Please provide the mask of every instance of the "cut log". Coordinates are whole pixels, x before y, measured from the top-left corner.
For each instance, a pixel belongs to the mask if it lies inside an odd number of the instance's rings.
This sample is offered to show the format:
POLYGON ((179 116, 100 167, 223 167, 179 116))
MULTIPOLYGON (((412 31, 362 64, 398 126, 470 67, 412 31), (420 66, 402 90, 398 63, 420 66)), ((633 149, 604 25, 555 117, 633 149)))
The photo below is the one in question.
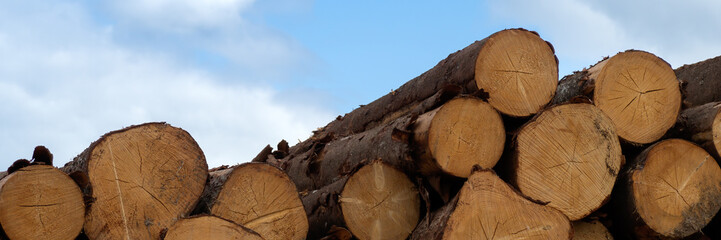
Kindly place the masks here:
POLYGON ((406 239, 413 230, 420 219, 420 197, 416 187, 405 174, 389 165, 377 160, 357 170, 357 172, 344 176, 334 183, 310 193, 302 198, 311 227, 308 239, 317 239, 326 235, 333 230, 333 226, 348 228, 355 237, 361 239, 406 239))
POLYGON ((187 132, 164 123, 146 123, 105 134, 72 161, 66 164, 62 170, 71 176, 80 184, 87 199, 92 199, 85 217, 84 233, 91 239, 158 239, 162 229, 167 228, 179 219, 188 216, 203 190, 207 177, 207 164, 202 151, 196 142, 187 132))
POLYGON ((475 67, 475 79, 478 88, 489 94, 489 103, 500 112, 510 116, 522 117, 529 116, 541 110, 553 97, 557 86, 558 68, 552 47, 542 40, 539 36, 526 31, 512 31, 506 30, 491 35, 479 52, 475 67))
POLYGON ((679 89, 679 83, 670 65, 663 60, 650 53, 636 50, 630 50, 601 61, 589 69, 566 76, 560 81, 553 103, 557 104, 566 102, 577 96, 586 96, 592 98, 595 105, 597 106, 609 116, 616 126, 619 137, 631 143, 638 144, 647 144, 660 139, 675 122, 681 105, 681 93, 679 89))
POLYGON ((418 171, 426 175, 440 174, 444 172, 454 175, 467 177, 473 164, 479 164, 486 167, 493 167, 500 157, 503 151, 505 135, 501 118, 488 104, 477 98, 465 96, 450 101, 439 108, 418 117, 411 114, 397 119, 386 125, 336 140, 324 139, 316 139, 314 144, 301 153, 291 154, 277 163, 278 167, 287 172, 300 191, 315 190, 335 182, 339 176, 348 175, 372 160, 380 159, 400 170, 413 175, 418 171))
POLYGON ((333 135, 338 138, 362 132, 388 123, 406 114, 449 85, 461 86, 461 93, 469 94, 477 91, 479 87, 490 95, 489 102, 502 113, 514 116, 528 116, 538 111, 550 101, 554 93, 558 77, 557 63, 552 46, 540 38, 537 33, 521 29, 508 29, 496 33, 482 40, 478 41, 455 53, 451 54, 431 69, 406 83, 394 91, 335 120, 316 133, 316 136, 333 135))
POLYGON ((685 65, 676 69, 675 73, 678 78, 685 83, 684 93, 685 92, 684 106, 691 107, 705 104, 711 102, 716 102, 721 101, 721 78, 721 55, 704 61, 689 65, 685 65))
POLYGON ((278 162, 278 167, 284 170, 294 182, 300 191, 311 191, 333 183, 341 176, 348 175, 375 159, 381 159, 386 163, 404 171, 410 171, 416 168, 411 153, 411 148, 409 144, 411 136, 409 129, 415 118, 414 116, 405 116, 395 120, 387 125, 378 127, 364 132, 332 141, 328 138, 313 140, 314 144, 309 147, 303 152, 289 155, 278 162))
POLYGON ((262 163, 247 163, 228 168, 210 172, 210 178, 195 213, 208 213, 240 224, 258 233, 265 239, 304 239, 308 231, 308 221, 296 187, 284 172, 270 165, 262 163))
POLYGON ((415 186, 405 174, 381 162, 375 162, 360 169, 350 177, 344 187, 339 200, 345 222, 351 232, 359 239, 406 239, 414 229, 420 218, 420 197, 415 186))
POLYGON ((605 226, 601 222, 597 220, 591 221, 584 221, 582 220, 573 222, 573 228, 574 234, 573 239, 578 240, 613 240, 613 237, 605 226))
POLYGON ((260 240, 264 239, 259 234, 253 231, 235 223, 234 222, 210 215, 201 215, 179 220, 168 229, 164 240, 182 240, 205 239, 213 239, 260 240))
POLYGON ((44 165, 32 165, 21 169, 0 180, 0 223, 7 236, 11 239, 75 239, 82 229, 84 221, 85 207, 80 189, 71 178, 61 171, 52 166, 44 165))
POLYGON ((701 148, 687 141, 679 139, 669 139, 657 143, 644 150, 634 161, 620 182, 621 194, 616 200, 618 204, 617 209, 622 210, 619 226, 627 226, 626 232, 635 234, 638 238, 651 237, 683 238, 701 230, 721 208, 721 169, 714 159, 701 148))
POLYGON ((677 136, 694 142, 702 147, 717 160, 721 161, 721 102, 712 102, 683 110, 679 116, 675 129, 678 135, 677 136))
POLYGON ((505 140, 505 132, 501 116, 487 103, 479 99, 471 97, 462 97, 451 100, 439 108, 420 116, 412 127, 414 134, 414 144, 419 161, 419 171, 428 175, 435 173, 442 172, 455 176, 465 178, 469 176, 473 166, 478 165, 484 168, 492 168, 500 158, 504 148, 505 140))
POLYGON ((599 108, 589 104, 564 104, 547 109, 522 127, 516 138, 515 152, 510 160, 511 164, 511 182, 526 196, 544 202, 566 214, 572 221, 583 218, 602 206, 609 198, 623 160, 620 144, 613 123, 599 108))
POLYGON ((495 175, 492 170, 481 170, 472 173, 454 200, 439 210, 433 213, 431 217, 424 219, 414 231, 410 239, 571 239, 572 231, 568 218, 556 209, 538 204, 525 198, 495 175))

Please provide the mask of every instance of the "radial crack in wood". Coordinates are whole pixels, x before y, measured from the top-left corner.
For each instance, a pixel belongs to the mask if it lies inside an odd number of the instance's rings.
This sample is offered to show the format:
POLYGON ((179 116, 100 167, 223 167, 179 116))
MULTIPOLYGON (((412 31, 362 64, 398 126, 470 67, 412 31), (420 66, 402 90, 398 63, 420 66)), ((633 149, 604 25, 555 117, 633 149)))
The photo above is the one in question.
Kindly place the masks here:
POLYGON ((82 229, 84 221, 85 209, 81 191, 72 179, 64 173, 52 166, 44 165, 31 165, 17 171, 0 180, 0 224, 7 235, 11 239, 75 239, 82 229))
POLYGON ((414 231, 411 239, 550 239, 569 239, 572 234, 571 226, 567 217, 556 209, 546 206, 540 205, 525 198, 495 175, 492 170, 481 170, 472 173, 456 197, 448 204, 434 213, 428 218, 424 219, 414 231))
POLYGON ((406 239, 414 229, 420 217, 420 197, 415 185, 408 178, 405 174, 384 163, 377 161, 361 168, 349 178, 344 187, 339 200, 345 222, 353 235, 360 239, 406 239))
POLYGON ((82 187, 87 198, 93 200, 85 217, 85 234, 92 239, 151 239, 158 238, 161 230, 167 228, 179 219, 188 216, 203 190, 207 175, 207 164, 202 151, 194 140, 187 132, 164 123, 147 123, 108 133, 103 136, 71 162, 65 165, 63 170, 76 178, 77 182, 84 183, 82 187))
POLYGON ((511 182, 516 185, 521 192, 533 199, 542 201, 566 214, 572 220, 578 220, 592 213, 608 200, 622 163, 621 147, 611 120, 595 106, 588 104, 566 104, 547 109, 522 127, 516 138, 515 158, 511 159, 513 165, 511 182))
POLYGON ((637 237, 661 237, 682 238, 701 230, 721 208, 721 168, 706 151, 690 142, 679 139, 668 139, 652 145, 639 155, 627 173, 623 192, 629 200, 623 202, 627 221, 633 224, 637 237), (650 231, 642 231, 648 228, 650 231))
POLYGON ((439 171, 459 177, 468 177, 474 164, 486 168, 492 168, 500 158, 503 152, 506 134, 501 116, 487 103, 477 98, 467 96, 453 99, 435 110, 420 116, 413 126, 414 138, 416 153, 419 157, 419 172, 429 175, 439 171))
POLYGON ((212 178, 225 178, 215 187, 209 187, 209 189, 218 188, 216 198, 209 202, 208 201, 212 194, 204 194, 204 199, 210 208, 210 213, 243 225, 257 232, 265 239, 304 239, 308 231, 308 221, 296 187, 284 172, 270 165, 261 163, 245 163, 223 171, 212 178))
POLYGON ((484 46, 480 49, 475 67, 475 80, 478 88, 489 94, 489 103, 501 112, 511 116, 529 116, 539 111, 552 99, 556 89, 558 76, 557 64, 552 48, 536 34, 526 31, 512 29, 498 32, 488 37, 484 46))
POLYGON ((675 122, 681 106, 681 93, 679 87, 679 82, 669 64, 651 53, 634 50, 630 50, 601 61, 589 69, 566 76, 560 81, 553 102, 556 104, 565 102, 577 96, 586 96, 592 98, 595 105, 607 114, 617 127, 618 136, 631 143, 640 144, 650 143, 660 139, 675 122))

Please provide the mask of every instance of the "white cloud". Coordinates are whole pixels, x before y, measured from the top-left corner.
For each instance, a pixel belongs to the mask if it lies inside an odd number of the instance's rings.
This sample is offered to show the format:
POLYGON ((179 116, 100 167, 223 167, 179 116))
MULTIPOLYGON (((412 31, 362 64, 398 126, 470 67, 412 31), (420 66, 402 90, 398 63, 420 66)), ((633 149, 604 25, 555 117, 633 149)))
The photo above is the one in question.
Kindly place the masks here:
POLYGON ((223 77, 174 59, 159 52, 135 50, 113 42, 113 27, 93 25, 83 6, 69 3, 45 3, 8 6, 0 2, 0 86, 0 169, 19 158, 29 158, 35 145, 47 145, 56 156, 55 165, 61 166, 106 132, 130 125, 151 121, 166 121, 189 132, 203 149, 210 166, 248 161, 264 146, 286 139, 290 142, 308 137, 313 129, 331 120, 333 116, 323 108, 298 102, 292 105, 282 102, 283 96, 271 88, 256 84, 222 81, 223 77))
POLYGON ((138 22, 163 29, 169 29, 181 31, 199 27, 204 28, 209 28, 229 26, 233 26, 241 22, 240 13, 248 8, 253 4, 254 0, 204 0, 200 1, 196 0, 127 0, 125 1, 110 1, 109 3, 117 13, 122 15, 124 19, 138 22))

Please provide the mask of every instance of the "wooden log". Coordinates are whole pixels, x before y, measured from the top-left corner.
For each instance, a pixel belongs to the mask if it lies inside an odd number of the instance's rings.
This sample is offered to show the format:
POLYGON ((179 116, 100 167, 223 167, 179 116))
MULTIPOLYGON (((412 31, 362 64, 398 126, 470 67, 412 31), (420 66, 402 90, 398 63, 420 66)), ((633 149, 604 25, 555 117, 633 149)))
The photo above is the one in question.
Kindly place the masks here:
POLYGON ((566 214, 572 221, 584 218, 602 206, 609 198, 623 161, 620 144, 613 123, 601 110, 590 104, 563 104, 545 110, 521 128, 516 137, 515 149, 509 160, 511 167, 510 183, 514 185, 526 196, 544 202, 566 214))
POLYGON ((179 220, 168 229, 164 239, 167 240, 182 240, 205 239, 231 239, 242 240, 246 239, 251 240, 262 240, 263 238, 257 233, 251 230, 233 222, 222 218, 210 215, 202 215, 200 216, 195 216, 179 220))
POLYGON ((258 233, 265 239, 304 239, 308 231, 308 221, 296 187, 284 172, 270 165, 262 163, 245 163, 234 167, 210 171, 210 178, 199 203, 194 213, 208 213, 238 223, 258 233))
POLYGON ((525 198, 495 175, 492 170, 481 170, 473 172, 456 197, 445 206, 423 220, 413 232, 411 239, 550 239, 571 239, 572 231, 568 218, 556 209, 536 203, 525 198))
POLYGON ((679 139, 668 139, 657 143, 649 147, 636 157, 619 182, 620 193, 616 198, 616 209, 621 212, 617 215, 618 226, 626 226, 622 231, 638 238, 683 238, 701 230, 721 208, 721 169, 714 159, 701 148, 687 141, 679 139))
POLYGON ((407 175, 391 166, 380 161, 373 161, 352 174, 341 177, 337 182, 326 186, 318 190, 312 191, 302 198, 309 219, 311 231, 309 232, 308 239, 318 239, 332 233, 334 226, 348 229, 357 239, 406 239, 413 230, 420 219, 420 198, 418 190, 414 183, 410 181, 407 175))
POLYGON ((703 148, 717 160, 721 161, 721 130, 721 102, 713 102, 686 109, 681 112, 674 128, 675 136, 689 140, 699 145, 703 148))
POLYGON ((684 90, 685 94, 684 105, 687 107, 699 106, 711 102, 716 102, 721 101, 721 78, 721 55, 707 60, 677 68, 675 71, 676 76, 685 84, 684 90))
POLYGON ((650 53, 636 50, 630 50, 601 61, 590 68, 564 77, 559 83, 553 102, 555 104, 566 102, 577 96, 585 96, 593 99, 593 103, 609 116, 616 126, 619 137, 628 142, 636 144, 647 144, 660 139, 675 122, 681 105, 681 93, 679 89, 679 83, 670 65, 663 60, 650 53))
POLYGON ((32 165, 21 169, 0 180, 0 223, 4 231, 10 239, 75 239, 83 228, 85 209, 81 191, 72 179, 55 167, 47 165, 32 165))
POLYGON ((426 175, 442 173, 465 178, 469 176, 473 166, 478 165, 484 168, 491 168, 496 165, 503 152, 505 141, 505 132, 503 122, 500 115, 493 109, 491 105, 477 98, 469 97, 459 97, 448 102, 442 106, 419 117, 412 126, 413 136, 412 143, 420 172, 426 175))
POLYGON ((336 140, 324 139, 315 140, 315 144, 307 148, 305 152, 292 154, 278 162, 278 167, 285 170, 301 191, 314 190, 333 183, 341 176, 347 175, 361 167, 371 160, 379 159, 413 176, 417 171, 426 175, 446 173, 467 178, 472 166, 476 164, 486 167, 494 167, 503 151, 505 136, 502 121, 498 113, 482 100, 473 97, 465 96, 451 100, 436 110, 424 114, 418 117, 411 114, 397 119, 386 125, 336 140))
POLYGON ((177 220, 188 216, 203 190, 207 177, 207 164, 202 151, 196 142, 187 132, 164 123, 146 123, 107 133, 95 142, 72 161, 61 168, 80 184, 86 199, 90 200, 85 219, 84 232, 91 239, 158 239, 162 229, 167 228, 177 220))
POLYGON ((406 83, 394 91, 335 120, 317 132, 316 136, 333 135, 339 138, 358 133, 386 124, 404 115, 447 86, 452 85, 461 87, 461 93, 472 93, 480 89, 488 93, 490 104, 503 113, 513 116, 528 116, 540 110, 552 99, 558 79, 557 60, 552 46, 540 38, 537 33, 522 29, 507 29, 493 34, 485 39, 478 41, 455 53, 451 54, 431 69, 406 83))
POLYGON ((572 223, 574 232, 573 239, 578 240, 613 240, 613 237, 605 226, 601 222, 597 220, 589 221, 579 220, 581 221, 575 221, 572 223))

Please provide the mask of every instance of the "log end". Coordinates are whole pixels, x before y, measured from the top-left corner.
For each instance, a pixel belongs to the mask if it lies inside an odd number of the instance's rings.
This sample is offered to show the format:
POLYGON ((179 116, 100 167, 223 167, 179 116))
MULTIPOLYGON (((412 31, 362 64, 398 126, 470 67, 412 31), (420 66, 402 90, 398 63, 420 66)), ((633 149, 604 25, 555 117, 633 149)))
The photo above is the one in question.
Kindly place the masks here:
POLYGON ((60 170, 48 165, 31 165, 19 170, 0 181, 0 223, 10 239, 73 239, 79 234, 83 227, 85 212, 85 207, 81 191, 72 179, 60 170))
POLYGON ((526 238, 549 239, 567 239, 571 237, 572 231, 568 218, 560 212, 550 207, 537 204, 523 197, 499 178, 490 170, 475 171, 469 178, 459 193, 456 206, 444 228, 442 239, 522 239, 526 238))
POLYGON ((420 218, 420 196, 416 187, 405 174, 382 162, 377 161, 361 168, 349 178, 341 194, 340 203, 344 220, 350 231, 360 239, 406 239, 415 228, 420 218))
POLYGON ((211 209, 211 214, 233 221, 257 232, 265 239, 304 239, 308 232, 308 219, 294 183, 290 180, 286 174, 277 168, 267 164, 259 163, 245 163, 234 168, 223 185, 211 209))
POLYGON ((487 38, 486 42, 479 52, 475 67, 475 79, 478 89, 481 89, 489 94, 488 102, 502 113, 512 116, 522 117, 531 115, 541 110, 554 96, 558 80, 558 68, 553 49, 543 39, 529 31, 521 29, 509 29, 495 33, 487 38))
POLYGON ((253 231, 235 223, 215 216, 207 215, 193 217, 179 220, 168 229, 164 239, 167 240, 182 240, 205 239, 237 239, 260 240, 264 239, 260 235, 253 231))
POLYGON ((458 177, 468 178, 474 165, 478 165, 484 168, 491 168, 496 165, 503 152, 506 134, 501 116, 487 103, 477 98, 466 97, 454 99, 443 105, 433 118, 429 126, 428 147, 433 158, 442 171, 458 177))
POLYGON ((641 158, 629 175, 631 181, 630 194, 637 213, 641 221, 656 233, 666 237, 681 238, 688 236, 702 229, 721 208, 721 169, 714 159, 703 149, 690 142, 679 139, 670 139, 659 142, 650 147, 645 154, 640 155, 641 158))
POLYGON ((609 118, 595 106, 588 104, 565 104, 548 109, 541 113, 537 117, 522 128, 517 136, 517 154, 515 160, 515 172, 513 181, 522 193, 534 199, 544 202, 566 214, 572 220, 578 220, 592 213, 608 200, 623 161, 620 144, 613 124, 609 118))
POLYGON ((577 221, 573 222, 573 228, 574 234, 573 239, 578 240, 591 240, 589 239, 598 240, 613 240, 613 237, 605 226, 598 220, 592 221, 577 221))
POLYGON ((162 123, 147 123, 108 133, 90 146, 82 156, 73 161, 83 160, 87 168, 79 168, 81 172, 69 171, 76 176, 86 176, 91 190, 93 203, 89 206, 84 229, 90 239, 157 239, 161 230, 167 228, 179 219, 187 216, 196 204, 204 188, 207 177, 207 165, 203 152, 193 138, 184 130, 162 123))
POLYGON ((605 65, 598 70, 595 82, 594 99, 595 104, 609 116, 616 125, 619 137, 632 143, 643 144, 654 142, 663 136, 675 123, 681 106, 681 94, 678 80, 669 64, 662 59, 650 53, 642 51, 630 50, 616 55, 605 61, 605 65))

